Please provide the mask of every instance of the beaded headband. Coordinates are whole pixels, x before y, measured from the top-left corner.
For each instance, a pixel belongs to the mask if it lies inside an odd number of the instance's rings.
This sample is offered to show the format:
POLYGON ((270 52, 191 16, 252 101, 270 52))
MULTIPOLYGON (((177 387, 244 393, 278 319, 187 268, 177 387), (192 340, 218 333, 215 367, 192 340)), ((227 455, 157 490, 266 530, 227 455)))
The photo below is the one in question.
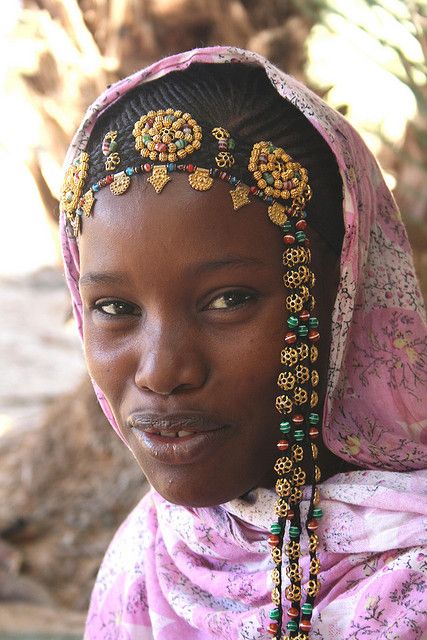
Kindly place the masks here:
POLYGON ((320 417, 317 411, 319 375, 314 365, 318 358, 317 342, 320 338, 317 318, 312 315, 315 303, 312 292, 316 278, 310 268, 311 259, 310 244, 306 235, 307 225, 305 207, 311 197, 307 171, 281 148, 267 141, 256 142, 252 148, 247 167, 255 183, 251 187, 228 172, 235 164, 235 141, 226 129, 216 126, 210 132, 216 142, 215 167, 205 168, 182 162, 202 146, 203 130, 190 114, 169 108, 143 114, 134 125, 135 148, 142 156, 142 164, 111 173, 122 164, 118 131, 108 131, 102 143, 106 171, 110 172, 84 192, 90 161, 89 154, 82 151, 66 172, 60 200, 60 205, 77 237, 80 232, 82 217, 91 215, 96 195, 101 188, 108 186, 115 196, 126 192, 134 175, 146 174, 157 194, 164 189, 175 171, 187 173, 190 187, 201 192, 211 188, 215 177, 227 182, 233 187, 230 192, 233 209, 238 210, 251 202, 249 196, 256 196, 267 203, 270 220, 281 228, 285 249, 283 253, 284 274, 283 279, 286 289, 287 329, 281 354, 282 369, 277 382, 280 391, 276 399, 276 407, 282 418, 279 424, 280 439, 277 444, 280 455, 274 466, 277 477, 275 488, 278 497, 275 506, 276 521, 272 525, 268 540, 275 566, 272 572, 272 600, 274 607, 270 612, 270 623, 267 630, 274 640, 307 640, 315 598, 319 590, 320 563, 317 554, 319 541, 316 531, 322 514, 318 484, 322 475, 317 464, 320 417), (301 549, 300 540, 303 529, 307 532, 309 560, 308 575, 304 576, 300 565, 301 549), (307 518, 301 522, 300 506, 304 486, 310 482, 312 486, 307 518), (285 608, 281 598, 285 580, 284 595, 289 604, 285 608))

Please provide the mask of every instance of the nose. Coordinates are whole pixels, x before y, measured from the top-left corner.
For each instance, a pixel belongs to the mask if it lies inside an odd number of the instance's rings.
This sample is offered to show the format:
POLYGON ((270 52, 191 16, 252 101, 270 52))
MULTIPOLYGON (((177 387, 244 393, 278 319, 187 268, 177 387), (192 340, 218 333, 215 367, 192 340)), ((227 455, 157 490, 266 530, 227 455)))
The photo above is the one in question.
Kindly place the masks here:
POLYGON ((166 396, 183 391, 194 390, 202 387, 206 382, 209 372, 209 366, 205 355, 199 345, 197 338, 189 328, 182 328, 169 326, 159 327, 145 334, 143 340, 144 345, 139 356, 139 362, 135 376, 135 383, 140 389, 152 392, 156 394, 166 396))

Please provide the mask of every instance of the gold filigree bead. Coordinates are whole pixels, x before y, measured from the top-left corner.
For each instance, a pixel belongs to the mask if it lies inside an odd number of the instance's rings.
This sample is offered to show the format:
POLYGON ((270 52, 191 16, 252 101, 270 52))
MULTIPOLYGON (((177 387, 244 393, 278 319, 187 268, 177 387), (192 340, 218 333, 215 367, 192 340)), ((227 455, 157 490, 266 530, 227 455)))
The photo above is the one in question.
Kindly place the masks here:
POLYGON ((268 207, 268 214, 271 221, 275 224, 282 227, 287 222, 288 218, 286 214, 286 210, 284 206, 280 204, 276 201, 274 201, 273 204, 268 207))
POLYGON ((211 132, 214 137, 218 140, 225 140, 230 138, 230 134, 227 130, 222 127, 214 127, 211 132))
POLYGON ((297 558, 301 557, 301 552, 300 543, 299 543, 295 541, 291 541, 286 544, 285 551, 286 555, 292 560, 299 559, 297 558))
POLYGON ((271 553, 273 561, 277 564, 280 564, 282 560, 282 553, 280 548, 278 547, 274 547, 271 549, 271 553))
POLYGON ((318 548, 319 540, 318 535, 315 533, 311 533, 309 537, 309 549, 310 553, 314 553, 317 549, 318 548))
POLYGON ((276 606, 280 606, 281 601, 280 594, 280 590, 276 587, 274 588, 273 588, 271 596, 272 601, 276 606))
POLYGON ((283 254, 283 264, 288 267, 295 267, 300 264, 308 264, 311 258, 311 254, 310 250, 303 247, 292 247, 287 249, 283 254))
POLYGON ((105 167, 107 171, 114 171, 120 163, 121 162, 119 154, 116 152, 109 155, 105 163, 105 167))
POLYGON ((318 357, 318 349, 315 345, 311 345, 310 350, 310 359, 311 363, 313 363, 317 361, 318 357))
POLYGON ((313 390, 311 394, 310 403, 311 408, 315 408, 317 406, 318 402, 318 396, 317 392, 313 390))
POLYGON ((233 166, 235 162, 234 156, 229 152, 227 151, 220 151, 215 157, 215 161, 218 167, 221 168, 229 168, 233 166))
POLYGON ((295 377, 292 373, 288 371, 289 372, 284 372, 280 373, 278 379, 277 383, 279 387, 283 389, 288 391, 293 389, 295 385, 295 377))
POLYGON ((300 445, 293 445, 292 448, 292 455, 294 462, 301 462, 303 459, 304 455, 304 451, 302 446, 300 445))
POLYGON ((299 586, 291 584, 286 587, 285 592, 285 596, 287 600, 293 602, 297 602, 301 600, 301 589, 299 586))
POLYGON ((282 457, 277 459, 275 464, 274 469, 278 475, 284 475, 287 473, 289 473, 293 466, 293 463, 291 458, 287 457, 282 457))
POLYGON ((282 518, 286 518, 289 509, 289 505, 287 501, 283 498, 279 498, 275 505, 275 512, 277 516, 282 518))
POLYGON ((304 305, 304 301, 303 299, 299 294, 293 293, 286 297, 286 307, 288 311, 293 313, 298 312, 302 310, 304 305))
POLYGON ((307 344, 303 343, 301 343, 297 348, 297 352, 299 360, 302 361, 308 358, 309 354, 309 348, 307 344))
POLYGON ((320 491, 319 487, 316 487, 314 492, 313 501, 313 505, 315 506, 319 505, 320 501, 320 491))
POLYGON ((316 482, 320 482, 321 478, 321 472, 320 468, 316 465, 315 466, 315 480, 316 482))
POLYGON ((311 443, 312 455, 314 460, 316 460, 318 457, 318 448, 316 444, 315 443, 311 443))
POLYGON ((306 592, 308 596, 313 597, 315 597, 318 593, 320 589, 320 584, 318 580, 316 579, 310 579, 307 584, 306 588, 306 592))
POLYGON ((317 575, 320 571, 320 560, 317 558, 312 558, 310 561, 310 566, 309 568, 310 574, 317 575))
POLYGON ((306 472, 302 469, 303 468, 298 466, 293 469, 292 480, 293 484, 297 487, 299 487, 304 485, 306 480, 306 472))
POLYGON ((82 197, 82 202, 81 207, 83 211, 85 216, 88 217, 92 214, 91 213, 95 200, 94 195, 91 189, 89 189, 82 197))
POLYGON ((317 371, 313 369, 311 373, 311 382, 313 387, 315 387, 318 385, 319 381, 319 375, 317 371))
POLYGON ((302 577, 302 570, 299 566, 297 562, 293 562, 287 566, 286 569, 286 574, 289 579, 293 582, 297 582, 301 581, 302 577))
POLYGON ((298 361, 298 352, 295 348, 287 346, 286 348, 281 351, 281 363, 291 367, 295 365, 298 361))
POLYGON ((271 578, 274 585, 279 586, 281 581, 280 576, 280 572, 278 568, 274 568, 271 573, 271 578))
POLYGON ((276 482, 275 488, 278 495, 282 497, 286 497, 290 495, 291 489, 291 485, 288 479, 284 478, 279 478, 276 482))
POLYGON ((308 394, 306 390, 301 387, 296 387, 294 390, 294 395, 293 399, 294 403, 298 406, 305 404, 308 400, 308 394))
POLYGON ((310 377, 310 373, 309 368, 305 366, 300 364, 295 368, 295 375, 297 380, 299 384, 303 384, 307 382, 310 377))
POLYGON ((287 396, 283 395, 276 397, 276 409, 281 413, 288 415, 292 412, 293 408, 293 404, 291 399, 287 396))
POLYGON ((292 504, 297 504, 301 501, 302 497, 302 491, 299 487, 295 486, 291 488, 291 493, 289 497, 289 502, 292 504))

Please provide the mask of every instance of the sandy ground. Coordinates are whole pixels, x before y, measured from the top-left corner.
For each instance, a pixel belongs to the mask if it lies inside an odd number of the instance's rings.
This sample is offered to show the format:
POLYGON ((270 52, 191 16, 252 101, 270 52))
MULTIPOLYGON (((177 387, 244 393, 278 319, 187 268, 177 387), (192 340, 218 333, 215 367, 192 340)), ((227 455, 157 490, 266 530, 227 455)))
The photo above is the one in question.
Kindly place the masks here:
POLYGON ((11 428, 30 428, 36 426, 43 409, 56 395, 73 389, 79 381, 84 368, 82 352, 70 314, 70 304, 63 277, 59 269, 48 267, 31 274, 0 278, 0 359, 1 365, 0 388, 0 435, 11 428))

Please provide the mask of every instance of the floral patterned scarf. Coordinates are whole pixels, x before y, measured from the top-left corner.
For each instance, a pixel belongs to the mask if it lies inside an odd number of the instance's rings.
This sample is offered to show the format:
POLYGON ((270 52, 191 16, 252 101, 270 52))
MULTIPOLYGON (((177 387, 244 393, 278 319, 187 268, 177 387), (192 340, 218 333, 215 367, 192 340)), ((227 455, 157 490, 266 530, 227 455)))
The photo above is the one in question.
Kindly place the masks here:
MULTIPOLYGON (((420 640, 427 637, 427 475, 427 389, 427 325, 407 237, 395 203, 370 152, 351 126, 312 92, 257 54, 230 47, 215 47, 186 52, 166 58, 108 88, 89 109, 68 151, 67 166, 84 149, 96 120, 105 109, 135 86, 195 63, 245 62, 262 66, 279 94, 297 107, 326 140, 336 158, 344 186, 343 211, 345 230, 341 259, 341 278, 333 316, 327 396, 323 416, 323 438, 330 451, 365 470, 336 475, 321 484, 322 506, 325 514, 318 531, 320 539, 321 588, 313 615, 311 638, 321 640, 420 640)), ((92 596, 85 634, 86 640, 264 639, 271 605, 271 561, 266 539, 275 497, 273 490, 257 489, 241 499, 213 508, 186 508, 169 503, 151 489, 117 532, 104 559, 92 596)), ((66 275, 80 332, 82 328, 82 305, 78 287, 79 260, 77 243, 66 233, 65 216, 61 214, 61 233, 66 275)), ((117 430, 110 408, 100 389, 94 385, 101 405, 112 426, 117 430)), ((302 517, 309 500, 302 501, 302 517)))

